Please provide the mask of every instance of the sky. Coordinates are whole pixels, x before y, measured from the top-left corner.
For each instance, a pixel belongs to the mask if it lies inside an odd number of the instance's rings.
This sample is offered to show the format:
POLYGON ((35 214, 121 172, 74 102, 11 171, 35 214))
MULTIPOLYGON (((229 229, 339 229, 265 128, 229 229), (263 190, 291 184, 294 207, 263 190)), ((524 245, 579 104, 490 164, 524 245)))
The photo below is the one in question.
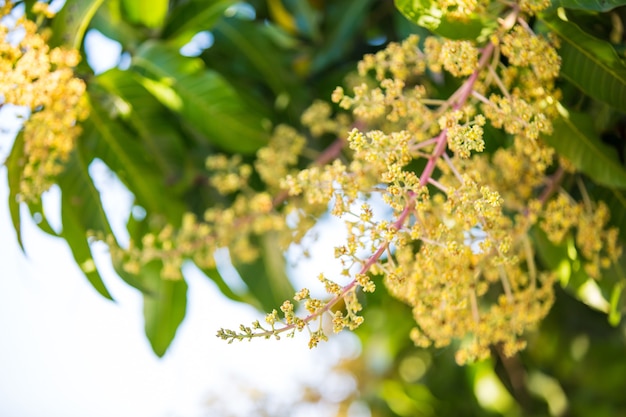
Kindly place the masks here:
MULTIPOLYGON (((301 382, 321 387, 330 367, 340 358, 357 355, 359 346, 352 335, 340 335, 313 351, 308 349, 306 336, 278 341, 259 340, 229 345, 214 335, 219 327, 239 327, 263 316, 249 307, 226 300, 206 277, 192 268, 186 269, 189 291, 188 312, 172 346, 163 359, 157 359, 144 336, 140 294, 119 279, 108 264, 106 250, 97 246, 96 262, 104 271, 103 277, 116 302, 108 301, 95 292, 74 263, 64 241, 42 233, 23 211, 23 233, 27 256, 21 252, 13 232, 7 205, 8 193, 5 167, 0 172, 0 415, 6 417, 71 417, 75 416, 160 417, 216 415, 207 411, 209 398, 218 398, 232 414, 245 416, 250 405, 241 399, 242 389, 253 387, 263 390, 276 405, 294 396, 301 382)), ((59 199, 54 190, 45 197, 44 203, 54 225, 59 199)), ((319 408, 305 408, 298 415, 329 415, 319 408)), ((8 151, 6 137, 0 140, 0 159, 4 159, 8 151)), ((329 244, 322 239, 313 249, 314 254, 329 244)), ((341 389, 345 390, 354 385, 352 380, 344 378, 341 389)), ((314 270, 309 261, 296 270, 314 270)), ((313 278, 298 276, 297 281, 313 278)), ((6 126, 6 120, 0 120, 0 125, 6 126)))
MULTIPOLYGON (((299 417, 332 415, 332 403, 354 388, 354 381, 347 375, 329 375, 330 369, 338 360, 359 354, 359 343, 352 334, 340 334, 311 352, 307 347, 308 339, 305 334, 294 339, 260 340, 229 345, 214 335, 220 327, 233 328, 263 317, 250 307, 226 300, 212 282, 191 266, 184 271, 189 285, 187 315, 169 351, 161 360, 153 354, 143 332, 141 295, 114 274, 104 246, 95 246, 95 259, 116 302, 109 301, 97 294, 75 264, 64 241, 41 232, 22 207, 22 232, 27 254, 19 248, 8 210, 8 189, 5 166, 0 166, 0 417, 142 417, 249 416, 254 407, 244 393, 255 391, 275 409, 287 407, 302 385, 318 386, 329 400, 322 405, 293 408, 290 416, 299 417)), ((106 208, 115 231, 123 228, 131 201, 128 193, 103 164, 94 163, 90 170, 109 204, 106 208)), ((339 268, 323 260, 337 235, 322 237, 311 249, 312 259, 303 261, 292 271, 296 285, 316 281, 315 276, 322 271, 332 276, 339 268)), ((118 47, 93 31, 86 39, 87 48, 98 51, 99 59, 90 58, 90 64, 99 72, 123 62, 118 47)), ((4 106, 0 114, 0 164, 9 153, 17 124, 9 106, 4 106)), ((60 230, 59 210, 60 198, 58 190, 53 189, 44 195, 44 207, 51 225, 60 230)), ((351 417, 366 417, 370 413, 358 407, 351 417)), ((209 42, 204 35, 197 42, 209 42)), ((337 228, 321 226, 320 231, 337 228)))

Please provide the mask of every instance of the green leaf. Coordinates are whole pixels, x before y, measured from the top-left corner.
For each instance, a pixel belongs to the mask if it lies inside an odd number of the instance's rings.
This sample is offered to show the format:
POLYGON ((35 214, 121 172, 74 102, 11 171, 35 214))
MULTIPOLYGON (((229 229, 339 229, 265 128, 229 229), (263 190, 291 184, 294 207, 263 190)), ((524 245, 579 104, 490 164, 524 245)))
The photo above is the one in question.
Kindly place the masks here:
MULTIPOLYGON (((239 19, 224 19, 215 27, 215 37, 216 41, 215 50, 209 51, 210 56, 217 52, 235 53, 249 62, 253 68, 248 71, 247 77, 254 76, 257 71, 259 80, 269 85, 275 95, 287 92, 293 94, 297 82, 292 71, 288 70, 288 64, 284 58, 284 54, 271 40, 268 32, 270 28, 257 22, 246 21, 239 19)), ((216 69, 226 71, 232 71, 232 62, 227 61, 222 64, 216 62, 216 69)))
POLYGON ((22 129, 17 136, 14 142, 13 147, 8 157, 5 162, 7 169, 9 192, 8 202, 12 223, 16 234, 17 240, 22 251, 25 252, 21 232, 21 221, 19 197, 20 188, 25 160, 24 151, 24 137, 22 129))
POLYGON ((216 72, 205 69, 201 60, 183 57, 176 50, 156 42, 145 42, 133 59, 132 69, 142 76, 141 82, 155 97, 171 110, 176 112, 187 122, 189 127, 203 135, 208 142, 228 151, 242 153, 252 153, 265 144, 269 138, 268 132, 264 129, 267 119, 247 105, 232 86, 216 72))
POLYGON ((217 268, 199 268, 203 273, 214 282, 222 294, 234 301, 241 302, 245 302, 249 304, 253 304, 256 300, 249 293, 243 294, 239 294, 233 291, 230 287, 224 280, 217 268))
POLYGON ((568 159, 581 171, 598 183, 611 187, 626 188, 626 171, 620 163, 614 150, 601 142, 593 127, 593 119, 587 114, 570 112, 569 114, 554 120, 554 131, 552 135, 542 138, 559 153, 568 159))
POLYGON ((145 151, 150 155, 156 165, 166 178, 173 180, 181 174, 183 164, 188 158, 181 133, 175 128, 174 117, 152 94, 141 85, 134 73, 117 69, 113 69, 97 76, 95 82, 113 95, 125 112, 120 111, 120 117, 137 132, 145 151))
POLYGON ((622 0, 552 0, 552 7, 563 7, 569 9, 574 9, 590 11, 595 11, 604 12, 612 10, 614 8, 625 5, 625 2, 622 0))
POLYGON ((38 227, 44 232, 52 236, 58 237, 60 235, 52 227, 48 222, 45 214, 41 200, 40 201, 28 202, 27 205, 29 209, 31 216, 38 227))
POLYGON ((74 1, 67 1, 61 11, 55 17, 52 24, 53 34, 49 42, 50 46, 67 45, 74 49, 80 49, 85 33, 91 20, 100 6, 105 0, 76 0, 74 1))
POLYGON ((250 292, 258 300, 260 309, 264 311, 269 311, 280 306, 285 300, 293 298, 294 290, 285 272, 286 265, 283 252, 280 248, 277 235, 273 233, 268 233, 260 237, 253 239, 252 244, 260 251, 260 255, 258 259, 251 263, 241 263, 234 265, 243 280, 248 287, 250 292))
POLYGON ((121 4, 129 22, 142 25, 149 28, 158 28, 162 26, 167 15, 169 0, 122 0, 121 4))
POLYGON ((172 224, 178 224, 185 210, 184 205, 172 194, 166 183, 165 174, 159 170, 154 160, 154 156, 131 134, 123 124, 110 118, 107 111, 95 100, 90 100, 91 107, 90 116, 83 124, 84 131, 83 140, 91 152, 93 157, 99 158, 112 169, 135 196, 139 204, 150 213, 165 214, 172 224))
POLYGON ((122 14, 121 0, 107 0, 98 10, 94 16, 91 23, 91 27, 97 30, 107 37, 121 43, 125 50, 134 50, 138 44, 145 36, 141 28, 133 26, 125 20, 122 14))
POLYGON ((350 1, 336 2, 337 11, 329 15, 327 25, 330 29, 324 38, 323 44, 316 49, 311 65, 311 72, 315 73, 323 70, 327 68, 331 65, 345 59, 345 55, 354 47, 355 38, 355 34, 366 22, 367 13, 373 2, 372 0, 356 0, 350 1))
POLYGON ((562 39, 559 51, 562 60, 561 75, 576 86, 586 94, 595 99, 606 103, 622 112, 626 112, 626 66, 613 47, 606 41, 597 38, 585 32, 575 24, 561 19, 555 14, 542 17, 544 23, 562 39))
POLYGON ((76 147, 71 154, 63 172, 58 177, 58 184, 61 189, 62 196, 61 201, 61 216, 63 228, 61 235, 67 242, 77 264, 95 289, 106 298, 112 299, 95 265, 87 237, 90 232, 99 232, 110 234, 111 230, 99 197, 99 193, 93 184, 88 172, 88 164, 80 147, 76 147))
POLYGON ((225 10, 230 6, 235 3, 235 0, 219 0, 213 1, 208 5, 206 1, 193 0, 188 2, 180 4, 172 10, 162 34, 163 39, 167 39, 168 43, 176 47, 181 47, 190 41, 194 35, 202 31, 210 30, 223 15, 225 10))
POLYGON ((624 301, 624 282, 614 286, 610 296, 609 303, 610 303, 609 312, 609 323, 614 326, 616 326, 620 323, 625 304, 624 301))
POLYGON ((179 326, 185 317, 187 300, 187 283, 183 280, 172 280, 164 279, 159 275, 164 265, 159 261, 153 261, 142 268, 141 275, 148 290, 143 296, 144 306, 145 332, 156 355, 161 357, 165 354, 173 339, 179 326))
POLYGON ((608 207, 610 211, 610 225, 617 227, 619 231, 622 242, 626 243, 626 192, 618 189, 597 186, 592 188, 590 193, 595 201, 603 201, 608 207))
POLYGON ((460 39, 479 40, 485 38, 497 26, 497 22, 478 15, 472 16, 469 19, 462 21, 451 19, 438 7, 437 1, 421 0, 395 0, 395 4, 399 11, 407 18, 418 25, 426 28, 438 35, 451 39, 460 39))
POLYGON ((561 285, 575 295, 583 284, 584 284, 590 279, 584 270, 573 240, 571 236, 565 238, 563 242, 557 245, 550 241, 543 230, 539 227, 534 227, 531 231, 531 235, 535 245, 538 257, 543 265, 548 269, 556 272, 561 285))

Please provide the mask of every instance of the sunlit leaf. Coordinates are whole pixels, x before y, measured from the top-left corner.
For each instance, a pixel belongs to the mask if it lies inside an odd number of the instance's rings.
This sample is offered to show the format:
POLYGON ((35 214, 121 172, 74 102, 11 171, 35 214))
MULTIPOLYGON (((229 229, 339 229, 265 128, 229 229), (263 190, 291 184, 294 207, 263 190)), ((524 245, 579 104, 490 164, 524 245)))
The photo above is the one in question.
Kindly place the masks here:
POLYGON ((53 35, 49 42, 53 46, 64 44, 76 49, 80 49, 85 33, 91 20, 100 6, 103 4, 104 0, 78 0, 74 1, 67 1, 62 9, 55 18, 52 25, 53 35))
POLYGON ((422 27, 424 27, 436 34, 451 39, 467 39, 474 40, 480 38, 485 38, 496 26, 496 22, 487 20, 479 15, 471 16, 463 21, 451 19, 440 9, 437 1, 421 0, 395 0, 396 6, 401 13, 411 21, 422 27))
POLYGON ((122 0, 122 7, 130 23, 140 24, 149 28, 158 28, 164 23, 168 10, 168 0, 122 0))
POLYGON ((623 283, 620 285, 615 285, 611 294, 609 302, 610 303, 609 316, 609 323, 614 326, 616 326, 620 323, 625 304, 624 300, 624 291, 625 287, 623 283))
POLYGON ((120 42, 125 48, 134 48, 139 41, 145 37, 140 27, 134 26, 125 20, 121 8, 121 0, 108 0, 98 9, 91 22, 91 28, 98 30, 105 36, 113 40, 120 42))
POLYGON ((181 56, 177 51, 156 42, 146 42, 134 56, 132 68, 143 76, 142 83, 155 97, 172 110, 180 114, 189 126, 204 136, 208 142, 228 151, 244 153, 252 153, 267 142, 269 134, 264 128, 264 117, 246 104, 229 83, 216 72, 203 69, 202 61, 181 56))

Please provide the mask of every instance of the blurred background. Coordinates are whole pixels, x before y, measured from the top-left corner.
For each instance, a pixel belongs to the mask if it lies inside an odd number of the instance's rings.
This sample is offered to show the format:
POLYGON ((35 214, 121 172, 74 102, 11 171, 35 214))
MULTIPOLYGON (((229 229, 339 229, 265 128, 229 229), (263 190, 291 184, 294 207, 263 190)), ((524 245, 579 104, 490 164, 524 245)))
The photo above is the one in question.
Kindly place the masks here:
MULTIPOLYGON (((288 339, 227 344, 214 336, 220 327, 233 328, 263 317, 259 309, 229 298, 249 296, 246 278, 223 252, 216 272, 207 275, 191 263, 185 264, 186 298, 171 303, 186 303, 185 317, 156 336, 144 334, 144 295, 128 283, 118 265, 112 264, 105 244, 90 242, 89 248, 104 286, 116 302, 107 300, 87 280, 77 264, 75 239, 54 237, 41 231, 42 219, 58 232, 66 205, 62 195, 74 189, 62 183, 43 194, 43 211, 21 205, 21 235, 27 255, 20 250, 8 205, 0 204, 0 415, 9 417, 112 416, 120 417, 263 416, 377 417, 388 416, 626 416, 626 325, 610 326, 606 317, 559 288, 554 308, 537 333, 529 334, 529 348, 513 358, 506 358, 495 348, 492 359, 463 367, 456 366, 453 346, 443 349, 415 349, 408 336, 414 322, 409 308, 390 297, 382 288, 363 299, 365 324, 354 333, 343 332, 314 350, 307 349, 307 334, 288 339), (155 349, 155 337, 168 341, 155 349)), ((85 59, 78 69, 120 144, 134 144, 127 154, 138 159, 164 117, 184 158, 164 147, 165 168, 151 160, 136 166, 141 179, 125 177, 118 160, 122 155, 90 145, 91 136, 83 138, 89 178, 101 196, 92 203, 103 208, 109 225, 123 246, 134 235, 129 223, 158 212, 134 186, 153 177, 173 179, 174 187, 153 186, 161 202, 178 201, 198 213, 213 203, 195 179, 205 174, 204 157, 225 147, 204 137, 223 120, 206 121, 191 110, 178 113, 128 81, 138 76, 154 81, 138 63, 153 59, 156 66, 177 76, 177 64, 194 62, 201 76, 216 72, 224 84, 213 86, 218 93, 234 94, 244 112, 301 128, 300 114, 316 99, 328 100, 334 87, 343 83, 364 53, 374 52, 413 33, 428 35, 397 12, 393 1, 375 0, 159 1, 149 9, 133 8, 133 0, 69 2, 78 9, 66 8, 63 0, 51 4, 61 15, 49 24, 61 44, 66 36, 77 38, 85 59), (152 117, 154 131, 144 131, 115 112, 115 97, 122 97, 132 110, 130 118, 152 117), (177 58, 168 61, 154 51, 174 51, 177 58)), ((326 215, 310 233, 303 246, 287 253, 285 269, 293 287, 310 286, 321 271, 332 277, 341 271, 328 248, 341 239, 339 223, 326 215)), ((0 161, 8 159, 25 110, 4 105, 0 111, 0 161)), ((0 167, 0 202, 16 202, 8 183, 6 166, 0 167)), ((277 306, 275 295, 256 293, 255 306, 277 306)), ((312 144, 320 151, 334 139, 324 136, 312 144)), ((230 153, 250 153, 249 143, 225 150, 230 153)), ((28 13, 33 1, 22 1, 15 14, 28 13)), ((213 103, 212 98, 201 97, 200 104, 213 103)), ((269 285, 274 278, 258 272, 269 285)), ((91 219, 82 219, 87 231, 91 219)))

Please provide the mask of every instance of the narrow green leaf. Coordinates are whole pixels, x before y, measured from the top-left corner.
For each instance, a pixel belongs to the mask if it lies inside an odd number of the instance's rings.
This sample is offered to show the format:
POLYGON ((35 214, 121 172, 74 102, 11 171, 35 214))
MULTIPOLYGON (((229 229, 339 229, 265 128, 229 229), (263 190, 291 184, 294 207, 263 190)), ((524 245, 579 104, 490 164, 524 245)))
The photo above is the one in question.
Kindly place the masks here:
POLYGON ((563 7, 569 9, 574 9, 590 11, 595 11, 604 12, 609 11, 616 7, 623 6, 626 4, 623 0, 552 0, 552 7, 563 7))
POLYGON ((169 44, 177 47, 181 47, 190 41, 194 35, 202 31, 210 30, 223 15, 224 11, 230 6, 236 2, 236 0, 217 0, 210 3, 198 0, 193 0, 178 5, 172 12, 169 17, 162 34, 163 39, 167 40, 169 44))
POLYGON ((9 192, 8 202, 12 223, 16 234, 17 240, 22 251, 25 252, 21 232, 21 221, 19 197, 20 185, 22 179, 23 167, 25 162, 24 151, 24 144, 23 131, 20 131, 17 136, 14 142, 13 147, 8 157, 4 163, 7 169, 9 192))
POLYGON ((241 277, 248 287, 251 294, 253 294, 260 304, 260 308, 264 311, 270 311, 280 305, 286 300, 292 298, 294 294, 294 290, 285 272, 286 266, 283 252, 278 244, 276 235, 272 233, 268 233, 263 236, 254 239, 252 243, 260 252, 259 258, 255 261, 251 263, 241 263, 234 265, 241 277))
POLYGON ((624 303, 623 299, 624 291, 624 283, 621 283, 614 286, 609 301, 610 305, 609 310, 609 322, 612 326, 616 326, 620 323, 622 315, 622 311, 624 308, 624 303))
POLYGON ((543 17, 542 19, 549 29, 556 33, 562 40, 559 52, 562 59, 561 75, 574 84, 586 94, 595 99, 604 102, 622 112, 626 112, 626 65, 611 45, 606 41, 597 38, 585 32, 574 23, 563 20, 556 14, 552 14, 543 17))
POLYGON ((167 15, 169 3, 169 0, 122 0, 121 4, 128 21, 135 24, 139 24, 149 28, 158 28, 162 26, 167 15))
POLYGON ((233 291, 230 287, 224 280, 217 268, 200 268, 201 271, 210 279, 214 282, 222 294, 234 301, 241 302, 245 302, 249 304, 254 304, 255 300, 254 300, 253 296, 248 293, 244 294, 240 294, 233 291))
MULTIPOLYGON (((21 231, 21 216, 19 198, 19 194, 25 160, 24 157, 24 142, 23 131, 20 131, 16 137, 10 154, 5 162, 8 173, 8 177, 9 193, 8 204, 12 222, 20 248, 25 253, 21 231)), ((41 201, 30 201, 26 203, 30 211, 32 217, 38 227, 43 231, 53 236, 58 236, 57 232, 51 227, 46 218, 41 201)))
POLYGON ((594 130, 592 118, 587 114, 571 112, 567 115, 554 120, 554 130, 553 134, 544 138, 547 143, 568 159, 581 171, 598 183, 611 187, 626 188, 626 171, 620 163, 614 150, 602 142, 594 130))
POLYGON ((53 35, 49 42, 50 46, 67 45, 75 49, 80 49, 85 33, 91 20, 100 6, 105 0, 76 0, 74 1, 67 1, 61 11, 55 17, 52 24, 53 35))
POLYGON ((437 1, 423 0, 394 0, 397 8, 406 18, 420 26, 426 28, 436 34, 451 39, 460 39, 479 40, 487 37, 497 25, 496 21, 488 20, 479 15, 472 16, 466 20, 462 21, 450 19, 439 7, 437 1))
POLYGON ((38 227, 44 232, 52 236, 58 237, 60 235, 52 227, 48 222, 44 211, 43 206, 41 201, 35 201, 33 202, 28 202, 27 205, 29 209, 31 216, 38 227))
POLYGON ((90 232, 99 232, 110 234, 111 230, 99 198, 99 194, 92 182, 88 172, 87 162, 84 158, 81 150, 78 146, 71 154, 64 171, 58 177, 58 184, 61 189, 62 197, 61 215, 63 228, 61 235, 67 242, 77 264, 95 289, 106 298, 112 299, 95 265, 87 237, 90 232))
POLYGON ((140 81, 150 92, 166 106, 179 114, 187 122, 189 127, 203 135, 207 141, 225 150, 240 153, 252 153, 267 142, 269 135, 265 129, 266 119, 247 105, 232 86, 216 72, 203 69, 202 60, 182 57, 177 51, 156 42, 146 42, 134 56, 132 68, 143 76, 140 81))
POLYGON ((145 332, 155 354, 161 357, 165 354, 186 314, 187 292, 188 286, 184 280, 172 280, 162 279, 160 272, 163 268, 161 261, 155 261, 143 266, 141 274, 149 291, 143 296, 144 306, 145 332))

